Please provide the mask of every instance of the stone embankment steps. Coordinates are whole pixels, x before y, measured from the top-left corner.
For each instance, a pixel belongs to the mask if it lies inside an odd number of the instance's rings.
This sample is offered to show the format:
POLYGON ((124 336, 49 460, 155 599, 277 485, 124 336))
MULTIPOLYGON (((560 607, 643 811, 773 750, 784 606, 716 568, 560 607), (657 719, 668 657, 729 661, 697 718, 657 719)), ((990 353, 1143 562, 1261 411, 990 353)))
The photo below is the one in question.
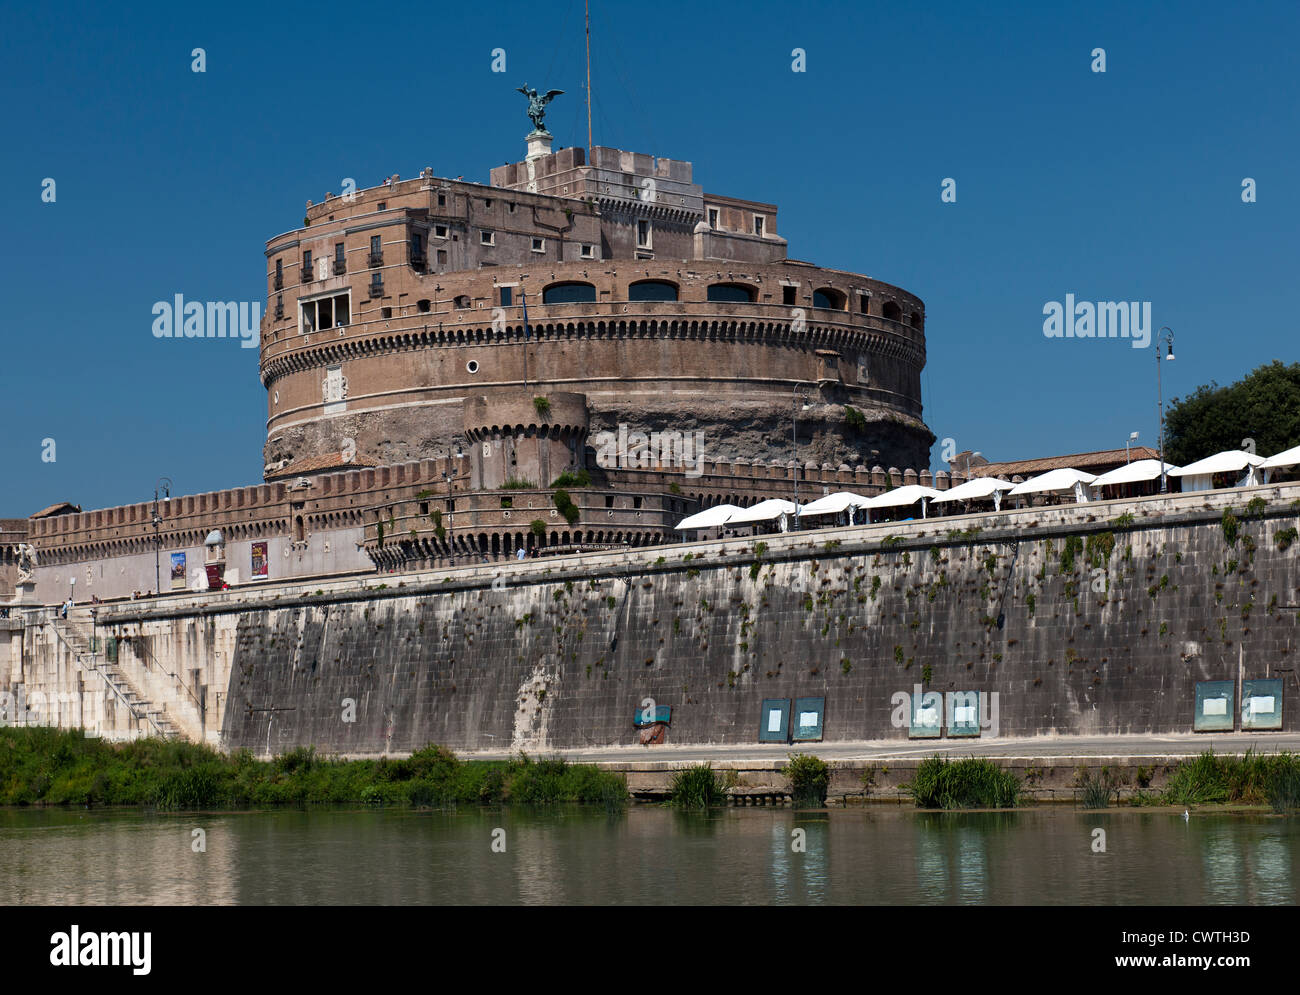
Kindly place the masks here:
POLYGON ((156 706, 142 697, 124 672, 114 663, 99 660, 98 652, 92 647, 89 637, 71 620, 55 618, 52 622, 54 631, 83 670, 100 675, 116 697, 136 719, 145 721, 162 739, 176 739, 179 732, 162 707, 156 706))

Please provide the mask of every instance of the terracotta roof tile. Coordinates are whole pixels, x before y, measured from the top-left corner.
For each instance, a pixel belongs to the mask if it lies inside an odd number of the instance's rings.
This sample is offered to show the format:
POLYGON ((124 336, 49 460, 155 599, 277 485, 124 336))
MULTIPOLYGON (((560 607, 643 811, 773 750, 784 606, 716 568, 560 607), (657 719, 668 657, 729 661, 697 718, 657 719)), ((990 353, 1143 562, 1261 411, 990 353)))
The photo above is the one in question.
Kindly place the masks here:
POLYGON ((344 469, 376 467, 381 465, 379 461, 360 454, 355 454, 350 462, 345 463, 341 451, 301 459, 293 462, 282 468, 266 475, 266 480, 344 469))
POLYGON ((974 465, 969 468, 969 476, 985 476, 1008 477, 1016 475, 1027 477, 1062 468, 1072 468, 1096 474, 1124 465, 1126 461, 1159 458, 1159 451, 1143 446, 1133 446, 1129 450, 1121 449, 1098 451, 1053 457, 974 465))

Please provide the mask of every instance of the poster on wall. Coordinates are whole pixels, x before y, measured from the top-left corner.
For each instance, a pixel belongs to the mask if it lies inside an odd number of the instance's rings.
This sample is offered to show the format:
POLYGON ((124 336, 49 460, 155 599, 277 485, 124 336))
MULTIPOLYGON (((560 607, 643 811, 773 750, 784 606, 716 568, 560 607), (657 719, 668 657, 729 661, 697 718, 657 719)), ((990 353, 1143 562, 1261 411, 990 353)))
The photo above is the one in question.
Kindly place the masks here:
POLYGON ((171 590, 184 590, 186 586, 186 554, 182 552, 171 553, 171 590))
POLYGON ((266 579, 269 574, 268 543, 264 541, 251 543, 251 578, 256 579, 266 579))

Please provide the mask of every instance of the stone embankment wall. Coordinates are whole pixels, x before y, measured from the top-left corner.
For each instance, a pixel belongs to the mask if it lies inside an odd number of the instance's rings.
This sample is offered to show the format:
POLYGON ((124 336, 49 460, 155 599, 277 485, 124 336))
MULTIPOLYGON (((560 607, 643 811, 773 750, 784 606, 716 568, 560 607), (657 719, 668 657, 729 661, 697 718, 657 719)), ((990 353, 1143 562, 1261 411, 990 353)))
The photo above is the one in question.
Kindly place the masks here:
MULTIPOLYGON (((1000 735, 1190 733, 1197 681, 1282 678, 1285 730, 1297 729, 1300 694, 1294 667, 1300 633, 1300 543, 1293 542, 1300 506, 1300 485, 1285 484, 1137 501, 1105 502, 697 544, 404 575, 171 599, 164 610, 128 604, 100 610, 99 632, 118 636, 119 658, 147 698, 175 701, 173 723, 188 735, 263 754, 311 745, 324 752, 357 755, 403 752, 434 742, 459 750, 579 748, 636 743, 633 715, 648 699, 672 709, 668 743, 756 743, 762 699, 825 698, 825 740, 906 739, 896 721, 895 695, 915 690, 997 692, 1000 735)), ((25 631, 19 661, 0 661, 0 678, 71 685, 72 664, 48 634, 25 631)))

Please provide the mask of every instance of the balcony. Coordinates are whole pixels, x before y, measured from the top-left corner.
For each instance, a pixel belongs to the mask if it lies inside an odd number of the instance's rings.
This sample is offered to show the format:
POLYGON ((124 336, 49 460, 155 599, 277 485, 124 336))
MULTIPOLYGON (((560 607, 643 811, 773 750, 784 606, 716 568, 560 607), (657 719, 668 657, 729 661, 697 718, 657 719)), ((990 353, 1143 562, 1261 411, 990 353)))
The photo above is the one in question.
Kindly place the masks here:
POLYGON ((368 287, 371 298, 378 298, 384 296, 384 288, 382 283, 372 283, 368 287))
POLYGON ((312 266, 309 261, 304 261, 300 269, 300 283, 305 284, 311 283, 314 278, 312 266))
POLYGON ((346 273, 346 259, 338 258, 333 259, 333 275, 342 275, 346 273))
POLYGON ((368 266, 373 267, 381 266, 383 263, 383 252, 371 252, 368 256, 368 266))
POLYGON ((426 256, 422 253, 412 253, 410 260, 410 266, 418 272, 422 272, 425 270, 427 261, 426 256))
POLYGON ((283 276, 282 272, 277 272, 273 278, 273 287, 276 291, 283 289, 283 276))
POLYGON ((274 316, 276 320, 280 320, 284 318, 285 312, 283 304, 275 306, 274 316))

